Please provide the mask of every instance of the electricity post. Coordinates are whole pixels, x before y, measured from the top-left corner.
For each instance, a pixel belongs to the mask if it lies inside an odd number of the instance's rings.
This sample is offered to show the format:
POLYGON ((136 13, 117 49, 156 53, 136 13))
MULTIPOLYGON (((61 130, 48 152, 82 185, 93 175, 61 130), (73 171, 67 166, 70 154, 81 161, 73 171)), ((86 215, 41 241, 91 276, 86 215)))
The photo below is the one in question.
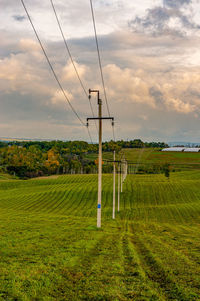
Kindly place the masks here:
POLYGON ((125 179, 126 179, 128 171, 128 165, 126 160, 125 162, 125 179))
POLYGON ((115 152, 114 150, 113 161, 113 211, 112 218, 115 219, 115 175, 116 171, 115 158, 115 152))
POLYGON ((121 188, 120 191, 121 189, 121 194, 123 191, 123 186, 122 182, 123 182, 122 176, 123 168, 122 162, 121 160, 120 167, 120 178, 121 186, 120 184, 121 188))
POLYGON ((120 163, 118 163, 118 213, 120 210, 120 163))
POLYGON ((112 126, 114 126, 114 118, 112 117, 102 117, 102 101, 100 98, 100 94, 99 90, 93 90, 89 89, 89 100, 91 97, 91 93, 97 93, 98 114, 98 117, 88 118, 87 119, 87 126, 89 126, 89 120, 99 120, 99 146, 98 165, 98 192, 97 211, 97 228, 101 228, 101 209, 102 189, 102 120, 107 119, 111 119, 112 121, 112 126))

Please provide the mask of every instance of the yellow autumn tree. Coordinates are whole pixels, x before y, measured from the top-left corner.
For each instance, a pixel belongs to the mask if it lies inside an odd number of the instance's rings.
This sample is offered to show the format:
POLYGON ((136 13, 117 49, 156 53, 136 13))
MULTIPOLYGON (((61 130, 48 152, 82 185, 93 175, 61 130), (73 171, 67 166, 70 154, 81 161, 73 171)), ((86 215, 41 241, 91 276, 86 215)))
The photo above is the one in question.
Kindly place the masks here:
POLYGON ((45 163, 45 167, 47 168, 50 173, 55 173, 58 169, 60 165, 59 160, 59 155, 54 149, 50 149, 47 153, 47 159, 45 163))

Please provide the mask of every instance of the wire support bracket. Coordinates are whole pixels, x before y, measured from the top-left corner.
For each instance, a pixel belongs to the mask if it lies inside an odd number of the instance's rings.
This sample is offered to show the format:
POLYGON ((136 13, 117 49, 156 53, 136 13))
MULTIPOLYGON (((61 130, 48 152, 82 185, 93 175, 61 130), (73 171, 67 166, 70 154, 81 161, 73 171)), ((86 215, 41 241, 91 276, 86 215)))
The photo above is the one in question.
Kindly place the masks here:
POLYGON ((114 126, 114 117, 89 117, 91 118, 87 118, 87 123, 86 125, 88 128, 89 124, 89 120, 112 120, 112 126, 114 126))

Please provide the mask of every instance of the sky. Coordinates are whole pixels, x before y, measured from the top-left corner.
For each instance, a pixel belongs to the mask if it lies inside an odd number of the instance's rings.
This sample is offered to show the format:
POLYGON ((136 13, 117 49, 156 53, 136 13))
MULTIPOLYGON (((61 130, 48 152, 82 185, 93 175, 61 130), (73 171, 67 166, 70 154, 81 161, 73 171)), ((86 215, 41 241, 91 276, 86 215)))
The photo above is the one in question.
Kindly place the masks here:
MULTIPOLYGON (((199 142, 200 92, 200 0, 93 0, 93 4, 99 43, 104 78, 110 113, 115 119, 115 129, 116 139, 134 139, 139 138, 146 141, 180 141, 199 142)), ((20 0, 0 0, 0 137, 47 139, 81 140, 90 141, 87 130, 80 122, 71 110, 56 82, 44 56, 20 0)), ((101 81, 89 0, 53 0, 64 34, 79 74, 86 90, 90 89, 99 89, 103 104, 103 115, 108 117, 101 81)), ((24 0, 30 15, 50 60, 68 98, 82 119, 86 124, 86 118, 92 116, 88 100, 81 87, 68 55, 53 12, 50 0, 24 0)), ((112 128, 109 121, 103 121, 103 140, 112 140, 112 128)), ((90 127, 93 142, 98 140, 95 123, 91 120, 90 127)), ((94 95, 91 100, 95 116, 97 114, 97 101, 94 95)))

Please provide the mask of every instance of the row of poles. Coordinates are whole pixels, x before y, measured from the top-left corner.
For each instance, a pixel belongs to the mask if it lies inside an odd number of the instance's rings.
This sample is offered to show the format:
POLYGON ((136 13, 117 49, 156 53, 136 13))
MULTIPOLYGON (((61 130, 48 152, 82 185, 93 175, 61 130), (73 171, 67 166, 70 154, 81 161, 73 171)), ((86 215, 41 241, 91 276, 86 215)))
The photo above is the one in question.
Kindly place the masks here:
POLYGON ((113 161, 113 207, 112 218, 115 219, 116 205, 116 162, 117 164, 118 183, 118 187, 117 190, 118 194, 117 201, 118 199, 117 205, 118 203, 117 210, 119 213, 120 209, 120 191, 122 194, 123 190, 123 184, 125 180, 127 175, 128 167, 127 161, 123 158, 122 160, 118 161, 116 161, 116 154, 114 150, 113 161))
MULTIPOLYGON (((93 90, 89 89, 89 99, 91 99, 91 94, 94 93, 97 95, 98 115, 98 117, 87 118, 87 126, 89 126, 89 120, 98 120, 99 125, 98 129, 99 139, 99 144, 98 165, 98 191, 97 212, 97 228, 101 228, 101 220, 102 198, 102 120, 111 120, 112 122, 112 126, 114 126, 114 117, 102 117, 102 101, 100 98, 100 94, 99 90, 93 90)), ((123 183, 127 175, 127 171, 128 167, 127 162, 126 163, 124 156, 121 161, 116 161, 115 155, 115 151, 114 150, 113 165, 113 211, 112 218, 115 219, 115 215, 116 191, 116 163, 118 163, 118 212, 120 209, 120 190, 122 193, 123 187, 123 183)))

